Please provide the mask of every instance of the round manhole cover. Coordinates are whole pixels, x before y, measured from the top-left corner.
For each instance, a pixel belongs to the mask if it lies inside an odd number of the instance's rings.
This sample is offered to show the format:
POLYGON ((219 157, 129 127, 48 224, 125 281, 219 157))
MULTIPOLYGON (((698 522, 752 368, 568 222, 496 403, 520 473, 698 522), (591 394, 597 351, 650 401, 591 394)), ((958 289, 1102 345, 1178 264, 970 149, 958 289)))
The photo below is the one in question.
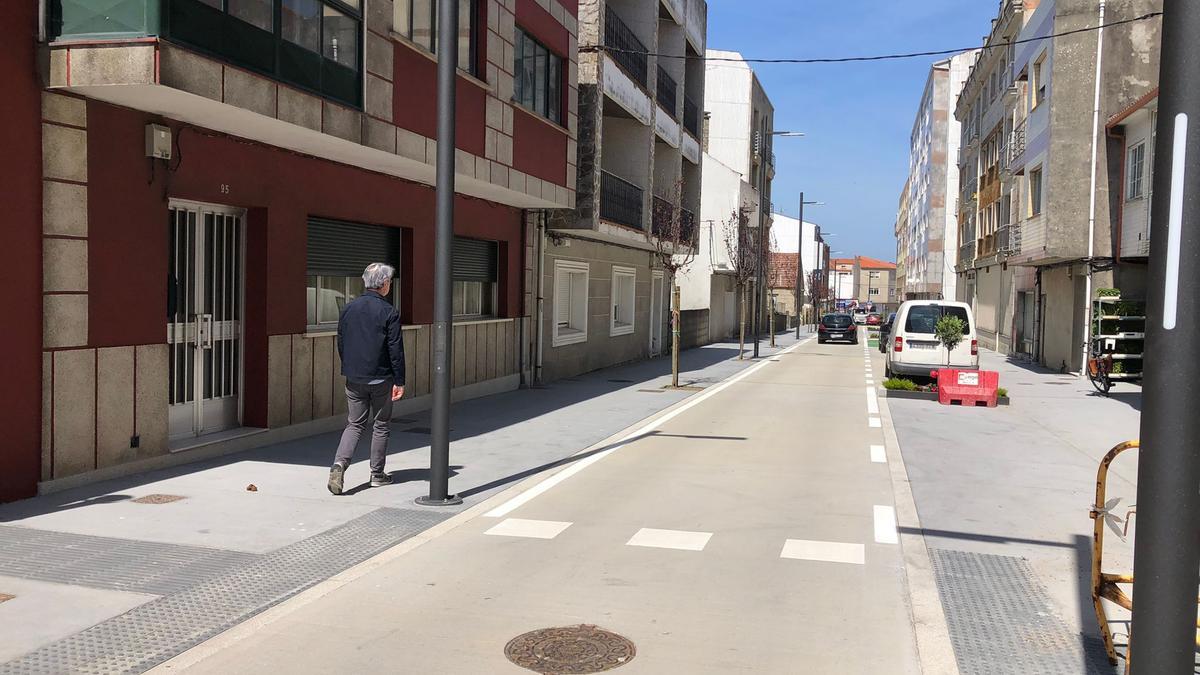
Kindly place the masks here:
POLYGON ((629 662, 636 654, 635 644, 624 637, 591 625, 581 625, 534 630, 512 639, 505 647, 505 656, 516 665, 546 675, 571 675, 602 672, 616 668, 629 662))

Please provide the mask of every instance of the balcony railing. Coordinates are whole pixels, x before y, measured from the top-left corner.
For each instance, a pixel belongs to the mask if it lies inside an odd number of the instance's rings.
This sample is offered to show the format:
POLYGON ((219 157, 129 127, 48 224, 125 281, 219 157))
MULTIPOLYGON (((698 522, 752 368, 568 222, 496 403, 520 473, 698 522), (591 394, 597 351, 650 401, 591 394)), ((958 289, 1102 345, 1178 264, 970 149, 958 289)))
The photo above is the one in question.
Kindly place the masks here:
POLYGON ((685 95, 684 101, 683 124, 686 131, 692 134, 693 138, 700 139, 699 108, 695 101, 685 95))
POLYGON ((657 100, 660 106, 669 113, 673 119, 677 119, 677 96, 678 86, 675 80, 667 73, 665 69, 660 66, 657 69, 657 82, 656 86, 657 100))
POLYGON ((976 256, 976 243, 974 239, 971 240, 959 247, 959 265, 964 265, 972 263, 976 256))
POLYGON ((637 229, 643 229, 643 189, 610 173, 601 171, 601 195, 600 214, 602 219, 637 229))
POLYGON ((996 252, 1000 255, 1007 255, 1011 254, 1011 249, 1010 245, 1011 237, 1011 229, 1009 225, 1003 225, 996 230, 995 237, 996 252))
POLYGON ((676 207, 667 200, 655 195, 653 199, 652 230, 653 235, 660 239, 681 243, 694 244, 697 233, 695 213, 686 209, 679 209, 679 221, 677 230, 673 221, 676 213, 676 207))
POLYGON ((609 54, 632 78, 644 88, 648 87, 648 65, 647 48, 609 6, 606 6, 605 23, 605 45, 610 48, 609 54))
POLYGON ((1015 163, 1025 152, 1027 145, 1027 127, 1028 117, 1013 130, 1010 142, 1008 145, 1010 163, 1015 163))

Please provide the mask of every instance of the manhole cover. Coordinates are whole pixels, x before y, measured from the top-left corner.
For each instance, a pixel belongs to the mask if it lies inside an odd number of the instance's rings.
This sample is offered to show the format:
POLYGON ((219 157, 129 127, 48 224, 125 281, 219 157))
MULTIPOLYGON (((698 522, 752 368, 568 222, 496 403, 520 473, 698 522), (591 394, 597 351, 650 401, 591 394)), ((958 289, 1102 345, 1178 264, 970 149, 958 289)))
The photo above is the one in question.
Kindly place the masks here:
POLYGON ((160 494, 151 494, 132 500, 133 503, 144 504, 150 504, 154 505, 170 503, 184 499, 185 497, 176 495, 160 494))
POLYGON ((10 594, 0 593, 0 604, 6 601, 11 600, 15 598, 15 596, 10 594))
POLYGON ((622 666, 632 660, 636 654, 635 644, 624 637, 591 625, 580 625, 536 630, 519 636, 510 641, 505 648, 505 656, 516 665, 546 675, 569 675, 602 672, 622 666))

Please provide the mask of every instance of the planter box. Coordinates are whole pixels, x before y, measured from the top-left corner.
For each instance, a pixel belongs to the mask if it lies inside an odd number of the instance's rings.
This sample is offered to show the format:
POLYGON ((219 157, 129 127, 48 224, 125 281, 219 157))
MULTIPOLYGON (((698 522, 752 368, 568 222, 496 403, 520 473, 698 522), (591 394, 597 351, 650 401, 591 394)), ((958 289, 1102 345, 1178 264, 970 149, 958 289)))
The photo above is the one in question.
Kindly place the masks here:
MULTIPOLYGON (((939 400, 937 392, 890 390, 880 387, 880 396, 884 398, 935 401, 939 400)), ((1010 401, 1009 397, 997 397, 997 405, 1004 406, 1010 405, 1010 401)))

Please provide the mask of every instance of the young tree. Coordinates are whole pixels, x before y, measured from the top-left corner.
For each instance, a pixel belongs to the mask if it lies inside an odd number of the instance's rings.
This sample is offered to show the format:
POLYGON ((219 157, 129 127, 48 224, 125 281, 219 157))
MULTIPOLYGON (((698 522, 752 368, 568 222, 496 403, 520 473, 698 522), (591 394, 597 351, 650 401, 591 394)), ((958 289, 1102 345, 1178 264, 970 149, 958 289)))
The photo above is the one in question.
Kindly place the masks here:
POLYGON ((677 179, 671 191, 670 200, 653 199, 652 238, 659 264, 666 271, 672 293, 671 297, 672 365, 672 387, 679 387, 680 315, 680 290, 678 284, 678 274, 689 266, 695 258, 699 244, 699 229, 693 213, 686 216, 680 206, 682 198, 682 179, 677 179))
POLYGON ((746 204, 739 209, 731 213, 731 217, 723 223, 723 239, 735 282, 735 287, 740 308, 739 313, 739 360, 744 359, 745 343, 747 293, 749 282, 756 274, 758 261, 754 239, 749 230, 749 219, 753 209, 746 204))

